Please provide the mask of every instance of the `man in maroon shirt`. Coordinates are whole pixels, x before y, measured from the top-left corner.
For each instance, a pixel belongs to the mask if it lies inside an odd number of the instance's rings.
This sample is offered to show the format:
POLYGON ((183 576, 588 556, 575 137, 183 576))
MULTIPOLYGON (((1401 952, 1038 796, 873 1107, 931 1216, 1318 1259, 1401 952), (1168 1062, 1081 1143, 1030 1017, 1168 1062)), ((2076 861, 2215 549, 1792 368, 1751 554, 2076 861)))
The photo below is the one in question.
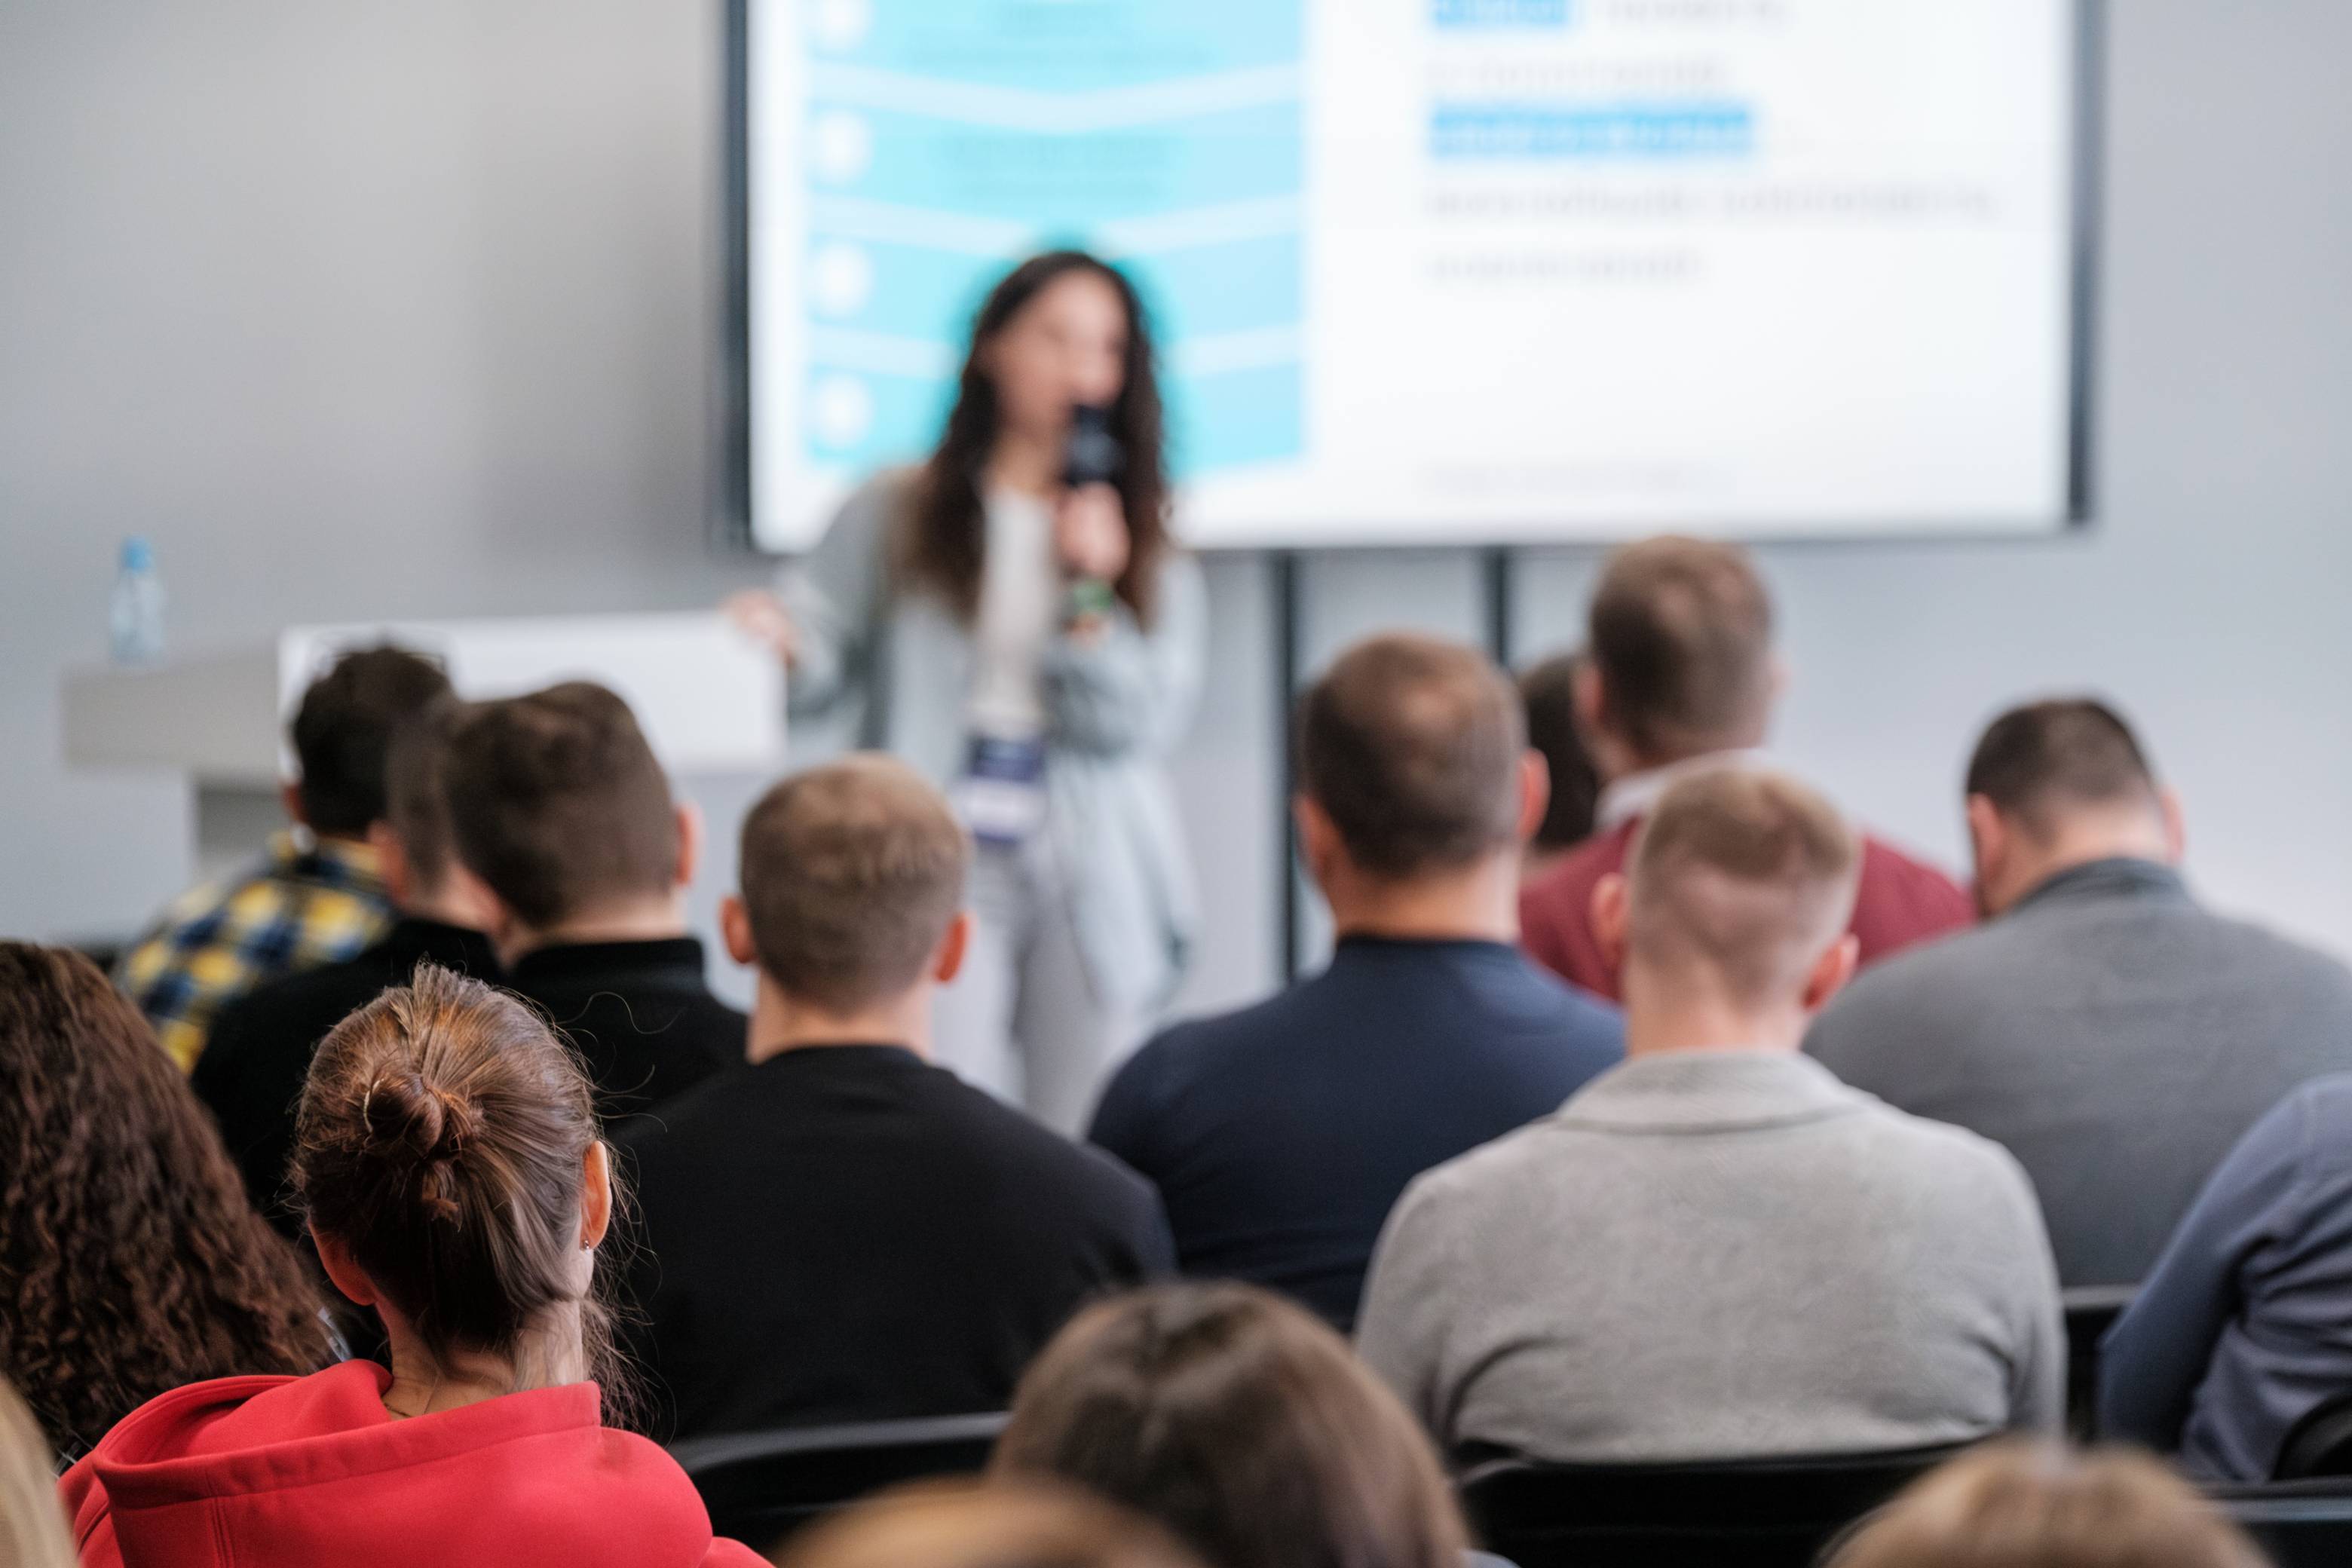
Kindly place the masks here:
MULTIPOLYGON (((1672 783, 1694 771, 1758 760, 1782 675, 1771 647, 1771 608, 1766 589, 1745 552, 1730 544, 1666 536, 1631 545, 1611 558, 1590 611, 1589 660, 1580 674, 1577 707, 1603 784, 1593 835, 1522 890, 1522 944, 1530 956, 1577 985, 1614 1001, 1618 976, 1592 933, 1593 891, 1603 877, 1622 870, 1641 817, 1672 783)), ((1970 923, 1976 914, 1969 896, 1944 873, 1865 835, 1859 890, 1851 928, 1864 965, 1911 943, 1970 923)))

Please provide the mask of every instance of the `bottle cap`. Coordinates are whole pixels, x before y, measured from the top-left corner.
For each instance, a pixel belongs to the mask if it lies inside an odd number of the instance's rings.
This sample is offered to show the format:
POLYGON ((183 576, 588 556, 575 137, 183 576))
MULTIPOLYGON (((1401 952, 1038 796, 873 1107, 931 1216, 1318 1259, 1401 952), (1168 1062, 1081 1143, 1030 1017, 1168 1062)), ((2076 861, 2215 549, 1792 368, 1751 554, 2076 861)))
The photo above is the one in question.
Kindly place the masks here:
POLYGON ((148 571, 153 568, 153 553, 150 541, 143 536, 128 536, 122 542, 121 553, 121 566, 127 571, 148 571))

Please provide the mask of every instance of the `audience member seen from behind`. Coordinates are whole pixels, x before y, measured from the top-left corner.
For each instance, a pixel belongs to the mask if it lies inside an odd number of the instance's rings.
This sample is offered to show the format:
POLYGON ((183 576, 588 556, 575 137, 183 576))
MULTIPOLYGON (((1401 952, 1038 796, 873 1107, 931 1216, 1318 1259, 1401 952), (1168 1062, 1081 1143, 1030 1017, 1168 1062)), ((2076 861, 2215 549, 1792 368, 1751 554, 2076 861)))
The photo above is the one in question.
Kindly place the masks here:
POLYGON ((1083 1491, 1036 1482, 1000 1483, 938 1483, 909 1488, 862 1503, 812 1528, 778 1558, 780 1568, 1202 1568, 1196 1560, 1149 1521, 1083 1491))
POLYGON ((1600 938, 1623 973, 1628 1058, 1545 1121, 1423 1176, 1406 1194, 1383 1234, 1366 1295, 1360 1348, 1452 1452, 1474 1444, 1555 1461, 1667 1461, 1888 1450, 1969 1440, 2010 1428, 2056 1427, 2066 1358, 2054 1273, 2033 1195, 2015 1161, 1988 1140, 1891 1110, 1798 1053, 1807 1020, 1852 973, 1856 941, 1846 932, 1861 849, 1832 807, 1807 787, 1776 774, 1726 768, 1678 781, 1654 806, 1635 845, 1628 878, 1609 878, 1597 899, 1600 938))
POLYGON ((2263 1553, 2213 1506, 2154 1460, 2116 1449, 2077 1454, 2051 1444, 2018 1442, 1987 1446, 1955 1459, 1919 1481, 1864 1526, 1829 1560, 1828 1568, 2268 1568, 2263 1553))
MULTIPOLYGON (((1570 981, 1612 1000, 1619 995, 1619 974, 1594 926, 1593 898, 1601 880, 1622 870, 1639 823, 1668 787, 1692 771, 1732 762, 1769 765, 1762 751, 1784 674, 1772 648, 1772 612, 1767 588, 1746 552, 1731 544, 1666 536, 1627 546, 1612 557, 1590 607, 1588 664, 1577 682, 1579 719, 1603 783, 1596 810, 1597 834, 1523 891, 1523 941, 1531 956, 1570 981)), ((1948 877, 1872 837, 1864 837, 1851 928, 1864 966, 1912 943, 1962 927, 1973 917, 1968 895, 1948 877)))
POLYGON ((637 1295, 646 1315, 642 1359, 666 1394, 667 1426, 679 1437, 774 1426, 1001 1410, 1025 1363, 1089 1294, 1168 1271, 1173 1260, 1164 1216, 1149 1184, 1099 1152, 1076 1145, 929 1061, 933 995, 956 974, 972 929, 961 904, 971 849, 942 795, 902 763, 866 753, 780 783, 747 816, 740 841, 741 891, 721 912, 730 952, 759 971, 748 1070, 701 1086, 632 1134, 645 1247, 637 1295))
POLYGON ((494 918, 488 894, 455 858, 444 776, 448 741, 462 710, 447 698, 404 723, 394 736, 386 764, 386 812, 370 832, 398 919, 381 941, 350 960, 280 978, 223 1008, 191 1083, 213 1112, 257 1206, 285 1232, 299 1231, 299 1219, 283 1195, 293 1143, 294 1113, 313 1051, 337 1023, 394 985, 404 984, 422 962, 486 979, 498 977, 498 962, 484 930, 494 918))
POLYGON ((56 1453, 15 1391, 0 1381, 0 1568, 78 1568, 78 1560, 58 1506, 55 1471, 56 1453))
POLYGON ((1407 1183, 1423 1171, 1544 1115, 1622 1054, 1615 1014, 1543 973, 1515 948, 1517 855, 1546 805, 1543 762, 1528 749, 1517 697, 1505 675, 1474 650, 1419 637, 1384 636, 1346 651, 1299 703, 1296 739, 1301 790, 1295 806, 1304 862, 1331 907, 1338 945, 1324 972, 1252 1008, 1167 1029, 1116 1077, 1096 1115, 1091 1137, 1159 1185, 1186 1273, 1257 1282, 1295 1295, 1343 1331, 1352 1324, 1378 1230, 1407 1183))
POLYGON ((439 665, 389 646, 346 653, 307 689, 289 728, 299 779, 282 787, 284 806, 294 826, 274 837, 262 861, 233 879, 199 887, 174 901, 125 954, 117 978, 154 1026, 160 1042, 184 1072, 200 1060, 217 1009, 251 989, 288 973, 348 959, 379 938, 394 915, 370 832, 385 816, 384 757, 395 727, 451 689, 439 665))
POLYGON ((2217 1169, 2127 1310, 2109 1333, 2099 1356, 2101 1435, 2176 1456, 2183 1469, 2203 1480, 2257 1483, 2273 1478, 2290 1433, 2325 1402, 2352 1394, 2352 1074, 2336 1074, 2307 1083, 2262 1119, 2217 1169))
POLYGON ((89 1567, 393 1568, 394 1564, 504 1565, 526 1562, 660 1568, 758 1562, 744 1547, 712 1539, 706 1511, 684 1473, 653 1444, 603 1426, 599 1387, 616 1366, 598 1292, 599 1252, 616 1201, 587 1082, 572 1055, 529 1006, 482 984, 428 966, 339 1026, 318 1050, 301 1101, 293 1181, 322 1261, 339 1290, 381 1314, 391 1345, 390 1367, 352 1360, 304 1378, 246 1377, 194 1384, 157 1399, 123 1422, 68 1475, 63 1490, 89 1567))
POLYGON ((1407 1413, 1329 1328, 1278 1298, 1245 1285, 1178 1285, 1138 1292, 1090 1307, 1058 1337, 1024 1377, 992 1464, 998 1477, 1060 1477, 1159 1521, 1216 1568, 1463 1568, 1467 1533, 1436 1455, 1407 1413))
POLYGON ((1807 1049, 1844 1080, 1908 1111, 1969 1128, 2008 1146, 2034 1180, 2066 1286, 2137 1284, 2145 1275, 2210 1173, 2255 1121, 2304 1081, 2352 1068, 2352 973, 2332 958, 2201 907, 2181 879, 2181 815, 2125 721, 2104 704, 2082 699, 2038 702, 2004 714, 1985 731, 1967 771, 1967 816, 1987 925, 1867 975, 1813 1026, 1807 1049))
POLYGON ((458 862, 488 891, 492 937, 514 990, 541 1006, 586 1058, 602 1117, 615 1120, 649 1110, 742 1058, 747 1019, 708 989, 703 945, 688 931, 685 899, 699 854, 702 823, 692 805, 674 801, 667 777, 625 701, 600 685, 573 682, 469 709, 450 737, 446 781, 458 862))
POLYGON ((1517 680, 1525 713, 1528 744, 1545 758, 1550 783, 1547 808, 1522 857, 1522 881, 1535 881, 1592 834, 1600 789, 1600 775, 1578 721, 1575 693, 1583 670, 1590 667, 1589 656, 1580 651, 1549 658, 1522 672, 1517 680))
POLYGON ((0 1375, 19 1389, 60 1453, 76 1457, 144 1401, 190 1382, 235 1374, 306 1373, 326 1362, 331 1348, 316 1299, 291 1248, 254 1214, 214 1128, 141 1016, 89 961, 64 950, 0 942, 0 1375))

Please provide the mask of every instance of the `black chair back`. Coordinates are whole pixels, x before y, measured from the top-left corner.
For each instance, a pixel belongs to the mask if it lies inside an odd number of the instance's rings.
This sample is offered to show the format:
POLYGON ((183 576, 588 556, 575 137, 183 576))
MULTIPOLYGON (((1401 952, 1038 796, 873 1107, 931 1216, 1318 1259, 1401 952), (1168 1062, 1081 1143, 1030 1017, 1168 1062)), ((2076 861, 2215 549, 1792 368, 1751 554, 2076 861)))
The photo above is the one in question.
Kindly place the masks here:
POLYGON ((2352 1489, 2340 1480, 2320 1480, 2258 1487, 2214 1489, 2210 1494, 2231 1520, 2247 1531, 2278 1568, 2342 1568, 2352 1562, 2352 1489))
POLYGON ((1836 1537, 1916 1479, 1962 1450, 1959 1446, 1867 1454, 1667 1464, 1552 1465, 1502 1458, 1477 1465, 1465 1475, 1460 1493, 1484 1546, 1524 1568, 1807 1568, 1836 1537))
POLYGON ((2325 1401, 2298 1421, 2283 1444, 2273 1479, 2282 1482, 2317 1479, 2352 1477, 2352 1392, 2325 1401))
POLYGON ((2079 1287, 2063 1291, 2062 1300, 2069 1354, 2066 1393, 2069 1433, 2077 1440, 2087 1441, 2095 1436, 2099 1346, 2103 1338, 2137 1293, 2137 1286, 2079 1287))
POLYGON ((911 1479, 979 1474, 1008 1417, 1001 1412, 725 1435, 676 1444, 670 1450, 702 1496, 717 1533, 768 1552, 795 1529, 865 1496, 911 1479))

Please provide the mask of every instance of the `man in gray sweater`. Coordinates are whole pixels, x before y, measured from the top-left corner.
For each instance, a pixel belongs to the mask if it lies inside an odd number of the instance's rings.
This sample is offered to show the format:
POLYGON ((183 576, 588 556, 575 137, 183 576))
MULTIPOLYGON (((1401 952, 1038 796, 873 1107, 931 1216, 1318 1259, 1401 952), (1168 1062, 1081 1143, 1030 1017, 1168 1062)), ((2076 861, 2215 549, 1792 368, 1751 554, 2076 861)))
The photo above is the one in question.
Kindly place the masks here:
POLYGON ((2054 1431, 2061 1421, 2065 1353, 2054 1269, 2032 1189, 2011 1156, 1977 1135, 1908 1117, 1846 1087, 1797 1050, 1808 1020, 1853 972, 1856 942, 1845 933, 1858 871, 1858 841, 1825 800, 1790 779, 1728 767, 1676 783, 1644 824, 1627 872, 1596 889, 1595 928, 1622 963, 1628 1061, 1581 1089, 1554 1116, 1426 1173, 1407 1191, 1383 1233, 1367 1289, 1359 1347, 1445 1446, 1563 1461, 1649 1461, 1864 1452, 1969 1440, 2011 1427, 2054 1431))
POLYGON ((1969 766, 1966 807, 1986 924, 1903 955, 1861 977, 1812 1026, 1806 1049, 1843 1080, 1912 1112, 1968 1127, 2005 1145, 2034 1180, 2066 1287, 2139 1283, 2201 1186, 2240 1137, 2279 1100, 2313 1077, 2352 1069, 2352 972, 2330 957, 2200 906, 2176 869, 2184 843, 2179 810, 2122 718, 2097 701, 2063 699, 2013 709, 1989 726, 1969 766))

